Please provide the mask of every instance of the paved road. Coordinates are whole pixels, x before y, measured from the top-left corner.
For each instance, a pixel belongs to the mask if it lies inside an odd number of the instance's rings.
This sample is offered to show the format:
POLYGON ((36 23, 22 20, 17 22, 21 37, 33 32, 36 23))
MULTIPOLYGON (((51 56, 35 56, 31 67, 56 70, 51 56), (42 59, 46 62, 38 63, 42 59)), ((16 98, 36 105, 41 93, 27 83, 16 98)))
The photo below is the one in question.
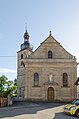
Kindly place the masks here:
POLYGON ((42 103, 36 102, 38 103, 30 102, 19 102, 21 103, 17 103, 10 107, 6 107, 0 108, 0 119, 79 119, 74 116, 69 116, 64 114, 63 111, 64 104, 56 103, 42 103))

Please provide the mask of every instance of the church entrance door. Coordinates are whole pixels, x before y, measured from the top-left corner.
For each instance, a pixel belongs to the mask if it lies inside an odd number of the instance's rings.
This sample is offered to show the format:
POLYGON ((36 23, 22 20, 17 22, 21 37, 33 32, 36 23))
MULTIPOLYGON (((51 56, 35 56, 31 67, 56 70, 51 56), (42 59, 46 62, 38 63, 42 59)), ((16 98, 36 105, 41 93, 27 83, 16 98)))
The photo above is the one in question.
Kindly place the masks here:
POLYGON ((47 91, 47 97, 48 101, 53 101, 54 99, 54 88, 53 87, 49 87, 47 91))

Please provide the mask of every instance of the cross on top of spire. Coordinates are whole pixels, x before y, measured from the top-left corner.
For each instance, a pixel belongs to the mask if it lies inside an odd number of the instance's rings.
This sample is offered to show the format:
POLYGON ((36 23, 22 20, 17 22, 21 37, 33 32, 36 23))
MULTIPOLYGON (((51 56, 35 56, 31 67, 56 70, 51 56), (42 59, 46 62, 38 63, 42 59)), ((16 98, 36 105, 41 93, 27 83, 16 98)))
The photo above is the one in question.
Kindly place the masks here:
POLYGON ((49 31, 49 32, 51 36, 51 32, 53 31, 49 31))

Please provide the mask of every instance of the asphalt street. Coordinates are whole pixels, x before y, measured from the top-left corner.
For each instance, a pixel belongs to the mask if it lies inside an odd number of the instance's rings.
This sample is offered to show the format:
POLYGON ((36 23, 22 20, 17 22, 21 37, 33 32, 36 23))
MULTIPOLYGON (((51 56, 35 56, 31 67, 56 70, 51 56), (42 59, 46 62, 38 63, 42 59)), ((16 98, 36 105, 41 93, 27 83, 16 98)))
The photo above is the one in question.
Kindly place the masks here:
POLYGON ((64 103, 52 103, 36 102, 21 102, 17 103, 13 103, 15 104, 13 106, 5 107, 0 108, 0 119, 78 119, 77 117, 73 116, 69 116, 64 114, 63 111, 64 103))

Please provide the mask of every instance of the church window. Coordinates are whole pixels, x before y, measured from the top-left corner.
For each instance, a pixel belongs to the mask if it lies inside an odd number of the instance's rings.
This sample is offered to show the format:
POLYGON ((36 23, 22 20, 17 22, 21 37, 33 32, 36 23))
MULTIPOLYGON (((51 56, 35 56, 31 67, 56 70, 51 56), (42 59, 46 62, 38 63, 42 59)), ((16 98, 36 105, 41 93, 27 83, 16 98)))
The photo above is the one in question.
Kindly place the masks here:
POLYGON ((67 87, 68 85, 68 77, 67 73, 63 73, 63 87, 67 87))
POLYGON ((21 97, 21 88, 19 88, 19 97, 21 97))
POLYGON ((23 59, 23 54, 21 54, 21 59, 23 59))
POLYGON ((39 84, 39 74, 38 73, 34 73, 34 86, 38 86, 39 84))
POLYGON ((52 59, 52 51, 48 51, 48 58, 51 59, 52 59))
POLYGON ((23 63, 21 60, 21 65, 22 67, 23 63))

